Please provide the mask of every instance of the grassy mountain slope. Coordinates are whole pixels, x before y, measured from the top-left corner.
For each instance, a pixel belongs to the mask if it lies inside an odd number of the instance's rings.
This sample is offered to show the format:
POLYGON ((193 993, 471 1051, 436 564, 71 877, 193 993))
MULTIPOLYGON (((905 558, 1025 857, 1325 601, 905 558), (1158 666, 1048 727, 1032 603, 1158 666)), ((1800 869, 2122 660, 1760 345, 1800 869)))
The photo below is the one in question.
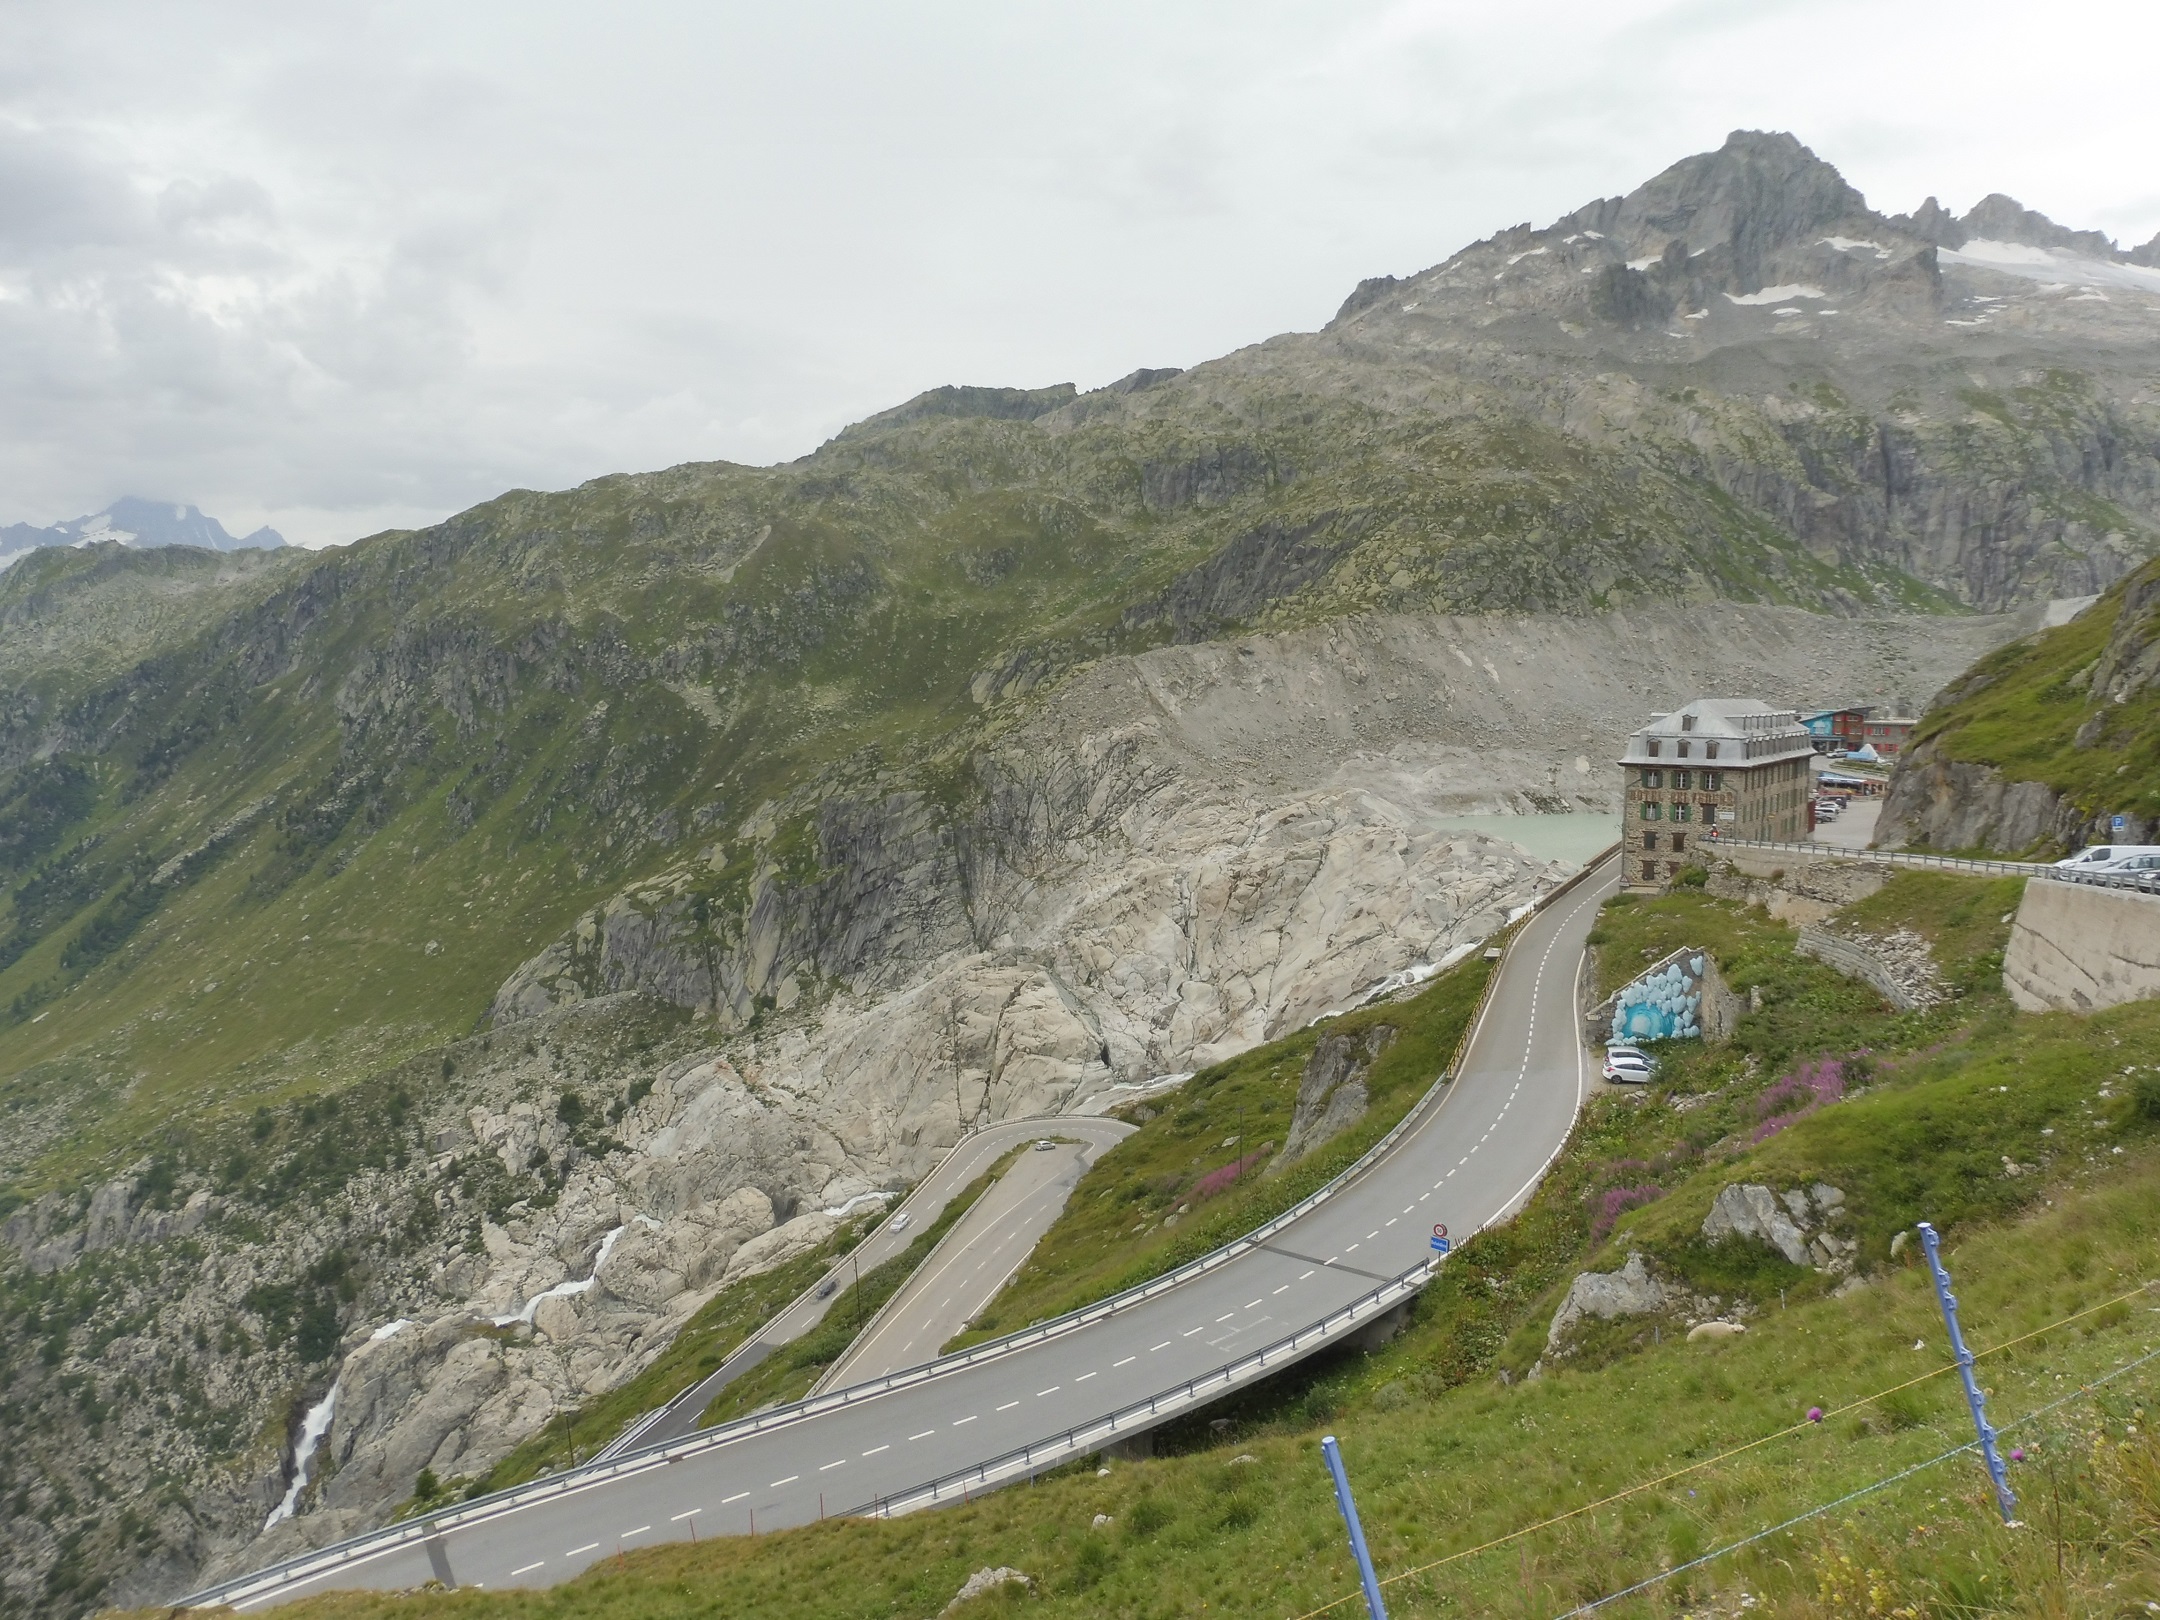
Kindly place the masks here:
POLYGON ((2076 619, 1997 650, 1944 692, 1916 730, 1913 746, 1896 770, 1883 818, 1885 834, 1913 842, 2061 852, 2087 841, 2153 842, 2160 824, 2160 563, 2150 563, 2118 583, 2076 619), (2111 831, 2116 813, 2127 818, 2122 835, 2111 831), (2006 788, 2024 800, 2005 803, 2006 788))

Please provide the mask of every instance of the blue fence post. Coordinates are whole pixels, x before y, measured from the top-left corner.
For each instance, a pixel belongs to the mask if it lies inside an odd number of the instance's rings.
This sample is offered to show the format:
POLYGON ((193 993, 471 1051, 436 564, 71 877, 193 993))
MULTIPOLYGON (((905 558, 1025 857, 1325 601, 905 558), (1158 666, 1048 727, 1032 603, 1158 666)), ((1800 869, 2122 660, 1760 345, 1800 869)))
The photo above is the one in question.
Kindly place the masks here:
POLYGON ((1963 1339, 1951 1279, 1940 1258, 1938 1235, 1929 1223, 1921 1222, 1918 1226, 1970 1410, 2004 1524, 2015 1524, 2015 1497, 2007 1481, 2006 1472, 1996 1445, 1996 1432, 1987 1420, 1983 1396, 1972 1373, 1974 1358, 1963 1339))
POLYGON ((1361 1581, 1371 1620, 1387 1620, 1386 1611, 1342 1460, 1337 1439, 1330 1434, 1322 1439, 1322 1451, 1332 1477, 1339 1508, 1346 1522, 1351 1546, 1359 1567, 1361 1581))

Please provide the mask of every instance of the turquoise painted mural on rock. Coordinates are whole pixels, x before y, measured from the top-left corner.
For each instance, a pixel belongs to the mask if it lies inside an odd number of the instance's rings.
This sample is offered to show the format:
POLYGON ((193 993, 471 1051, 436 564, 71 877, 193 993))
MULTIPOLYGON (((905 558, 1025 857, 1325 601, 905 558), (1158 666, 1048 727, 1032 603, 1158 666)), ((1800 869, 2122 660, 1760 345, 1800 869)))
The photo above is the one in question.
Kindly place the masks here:
POLYGON ((1700 1037, 1701 983, 1705 965, 1704 954, 1696 952, 1674 959, 1622 988, 1613 999, 1612 1039, 1641 1043, 1700 1037))

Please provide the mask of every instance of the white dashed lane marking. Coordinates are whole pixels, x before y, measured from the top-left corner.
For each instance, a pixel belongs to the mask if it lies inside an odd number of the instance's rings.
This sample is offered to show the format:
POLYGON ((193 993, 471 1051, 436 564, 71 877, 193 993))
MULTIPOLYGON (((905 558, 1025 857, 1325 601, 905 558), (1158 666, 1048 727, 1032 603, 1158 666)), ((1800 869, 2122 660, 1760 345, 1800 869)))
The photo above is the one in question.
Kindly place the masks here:
POLYGON ((599 1543, 592 1543, 576 1548, 565 1554, 566 1557, 574 1558, 598 1549, 599 1543))
POLYGON ((546 1560, 539 1560, 511 1572, 511 1579, 544 1566, 546 1560))

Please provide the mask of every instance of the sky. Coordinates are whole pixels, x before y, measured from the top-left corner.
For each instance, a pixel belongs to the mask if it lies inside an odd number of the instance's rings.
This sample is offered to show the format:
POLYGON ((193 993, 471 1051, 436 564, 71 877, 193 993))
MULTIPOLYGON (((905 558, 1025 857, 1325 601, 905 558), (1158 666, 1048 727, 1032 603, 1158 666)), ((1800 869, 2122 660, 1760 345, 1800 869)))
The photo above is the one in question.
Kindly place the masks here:
POLYGON ((1959 213, 1992 190, 2131 246, 2160 232, 2160 9, 2147 0, 2093 0, 2071 11, 1983 0, 1324 0, 682 2, 513 0, 293 6, 289 0, 9 0, 0 10, 0 523, 76 517, 125 494, 200 504, 238 534, 266 522, 308 545, 433 521, 500 492, 708 459, 764 464, 804 455, 846 423, 944 382, 1097 386, 1140 366, 1189 365, 1282 331, 1318 328, 1361 277, 1420 270, 1490 232, 1624 191, 1738 127, 1792 130, 1889 213, 1935 195, 1959 213))

